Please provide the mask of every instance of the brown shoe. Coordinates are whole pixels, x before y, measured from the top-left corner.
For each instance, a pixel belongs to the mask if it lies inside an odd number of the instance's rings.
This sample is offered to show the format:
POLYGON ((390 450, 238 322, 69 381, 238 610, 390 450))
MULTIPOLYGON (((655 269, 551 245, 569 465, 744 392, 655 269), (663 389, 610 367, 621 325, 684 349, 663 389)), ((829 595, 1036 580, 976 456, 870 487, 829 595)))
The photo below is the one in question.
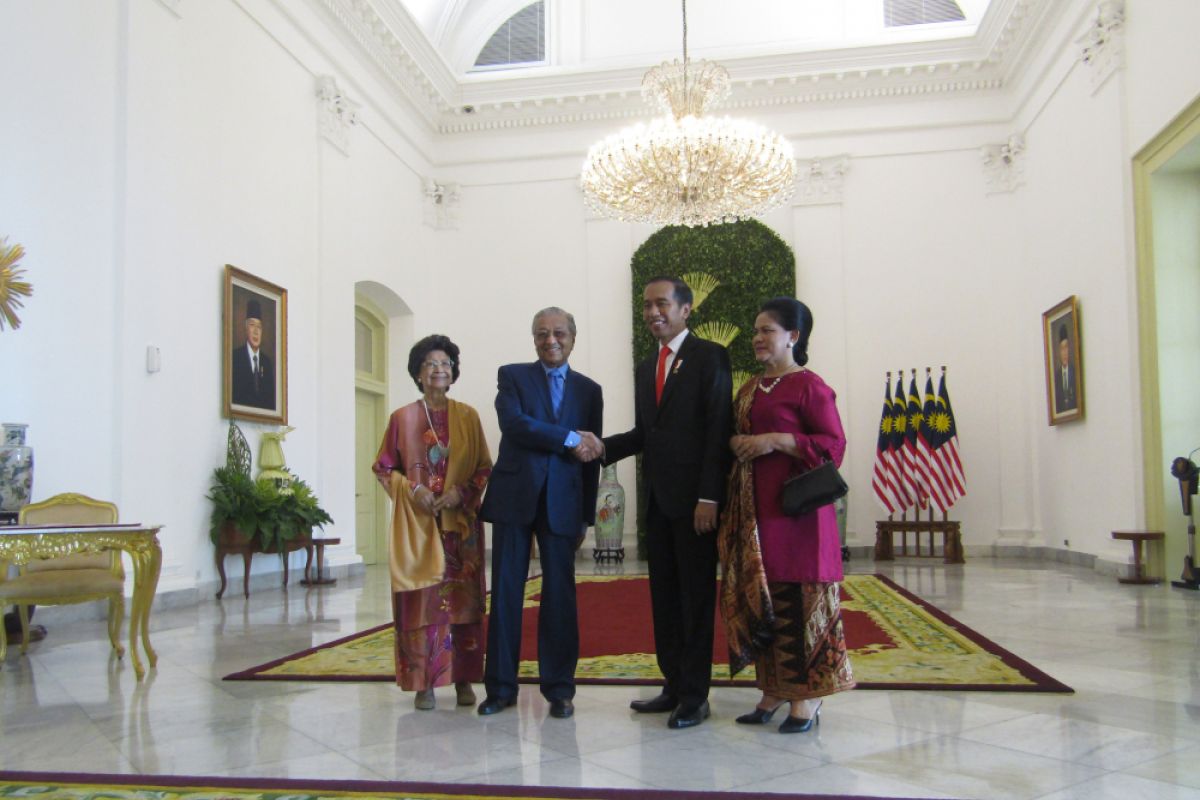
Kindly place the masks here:
POLYGON ((419 710, 430 710, 434 709, 436 704, 434 692, 432 689, 422 690, 417 692, 414 701, 415 708, 419 710))
POLYGON ((41 625, 32 625, 29 629, 29 642, 35 642, 40 641, 46 638, 47 634, 47 631, 45 627, 41 625))
POLYGON ((457 705, 462 706, 471 706, 475 705, 477 699, 470 682, 462 681, 464 682, 456 682, 455 687, 457 695, 457 705))

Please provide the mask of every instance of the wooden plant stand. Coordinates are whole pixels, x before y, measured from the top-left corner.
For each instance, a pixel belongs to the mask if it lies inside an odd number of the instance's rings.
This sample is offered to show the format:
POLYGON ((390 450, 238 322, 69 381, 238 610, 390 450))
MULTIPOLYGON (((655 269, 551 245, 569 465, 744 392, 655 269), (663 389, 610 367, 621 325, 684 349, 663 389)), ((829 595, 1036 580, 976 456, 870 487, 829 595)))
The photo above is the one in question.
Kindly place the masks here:
MULTIPOLYGON (((218 599, 222 597, 227 584, 224 562, 225 556, 238 554, 242 556, 244 565, 243 584, 244 596, 249 598, 249 580, 251 561, 255 553, 278 553, 282 556, 284 570, 282 585, 286 589, 289 578, 289 566, 286 554, 304 549, 307 555, 304 575, 308 577, 313 559, 314 541, 312 535, 303 535, 285 542, 282 554, 278 549, 264 550, 258 540, 246 536, 230 523, 226 523, 219 534, 215 549, 215 558, 220 580, 220 587, 216 595, 218 599)), ((323 544, 336 544, 341 540, 327 538, 322 540, 320 549, 323 557, 323 544)))
POLYGON ((1129 530, 1118 530, 1110 532, 1113 540, 1126 540, 1131 542, 1133 550, 1134 562, 1133 576, 1127 577, 1118 577, 1119 582, 1125 584, 1157 584, 1162 582, 1161 578, 1146 576, 1144 568, 1145 564, 1143 558, 1143 542, 1162 541, 1165 534, 1161 531, 1129 530))

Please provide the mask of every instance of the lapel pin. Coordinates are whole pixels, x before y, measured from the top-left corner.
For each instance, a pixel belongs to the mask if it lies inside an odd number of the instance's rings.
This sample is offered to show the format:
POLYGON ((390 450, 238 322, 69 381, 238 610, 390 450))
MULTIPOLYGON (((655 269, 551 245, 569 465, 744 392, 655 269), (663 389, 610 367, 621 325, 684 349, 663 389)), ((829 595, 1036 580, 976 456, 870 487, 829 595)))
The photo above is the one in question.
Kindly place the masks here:
POLYGON ((673 366, 672 370, 672 374, 677 373, 680 369, 683 363, 682 358, 677 358, 673 366))

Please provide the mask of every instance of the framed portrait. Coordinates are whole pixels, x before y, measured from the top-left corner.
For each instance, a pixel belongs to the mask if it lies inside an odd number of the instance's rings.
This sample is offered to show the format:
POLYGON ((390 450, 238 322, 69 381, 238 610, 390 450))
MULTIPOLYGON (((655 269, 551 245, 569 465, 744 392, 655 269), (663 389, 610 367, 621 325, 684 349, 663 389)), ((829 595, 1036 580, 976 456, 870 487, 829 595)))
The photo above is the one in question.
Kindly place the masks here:
POLYGON ((1046 377, 1048 421, 1051 426, 1084 418, 1085 409, 1079 310, 1076 296, 1072 295, 1042 314, 1046 377))
POLYGON ((287 424, 287 290, 227 264, 224 273, 222 402, 225 417, 279 424, 287 424))

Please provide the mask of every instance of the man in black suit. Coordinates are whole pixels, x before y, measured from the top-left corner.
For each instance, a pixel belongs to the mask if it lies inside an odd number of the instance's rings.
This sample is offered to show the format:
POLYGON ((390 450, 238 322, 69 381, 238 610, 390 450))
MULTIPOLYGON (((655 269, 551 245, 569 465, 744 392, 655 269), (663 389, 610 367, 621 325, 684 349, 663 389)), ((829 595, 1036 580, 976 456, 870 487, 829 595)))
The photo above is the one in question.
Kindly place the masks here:
POLYGON ((262 336, 262 313, 260 301, 251 298, 247 304, 245 324, 245 343, 231 352, 231 399, 233 404, 248 406, 270 410, 275 409, 275 374, 271 358, 261 350, 262 336))
POLYGON ((1071 359, 1071 346, 1067 326, 1063 325, 1059 328, 1058 343, 1059 363, 1054 371, 1054 397, 1056 414, 1075 410, 1078 406, 1075 373, 1075 367, 1071 359))
POLYGON ((601 386, 567 365, 577 334, 573 316, 553 306, 535 314, 532 330, 538 361, 500 367, 495 405, 502 437, 479 516, 492 524, 492 589, 484 679, 487 697, 476 710, 481 715, 492 715, 516 703, 524 595, 533 538, 538 541, 542 578, 538 625, 539 683, 554 718, 572 717, 579 644, 574 564, 575 552, 588 526, 594 523, 598 481, 603 402, 601 386))
POLYGON ((638 366, 635 378, 635 426, 630 431, 603 439, 605 465, 638 453, 643 455, 643 478, 640 488, 647 498, 645 521, 656 657, 667 683, 658 698, 632 701, 631 708, 642 713, 671 712, 668 725, 674 729, 696 726, 709 716, 708 693, 711 679, 717 555, 715 534, 730 458, 732 382, 730 360, 724 347, 692 335, 686 328, 693 297, 688 285, 675 277, 652 278, 643 291, 643 318, 659 346, 657 352, 638 366))

